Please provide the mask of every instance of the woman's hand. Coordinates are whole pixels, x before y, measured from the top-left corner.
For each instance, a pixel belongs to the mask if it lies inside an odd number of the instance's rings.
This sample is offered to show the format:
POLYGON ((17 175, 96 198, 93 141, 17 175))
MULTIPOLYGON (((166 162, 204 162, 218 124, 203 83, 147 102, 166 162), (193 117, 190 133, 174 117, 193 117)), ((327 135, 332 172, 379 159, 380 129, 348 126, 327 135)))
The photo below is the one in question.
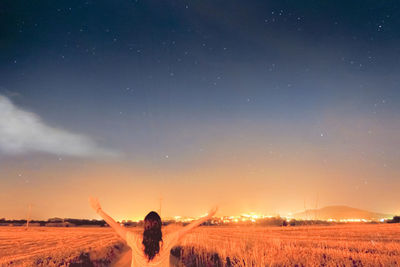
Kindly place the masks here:
POLYGON ((213 206, 215 207, 212 207, 209 211, 207 216, 211 218, 217 211, 218 210, 218 206, 213 206))
POLYGON ((127 239, 127 233, 128 231, 118 223, 111 217, 103 211, 102 210, 101 206, 97 198, 95 197, 89 197, 89 202, 91 206, 96 212, 98 214, 103 218, 106 223, 116 231, 118 235, 126 241, 127 239))
POLYGON ((96 213, 100 213, 98 212, 102 209, 101 208, 100 204, 97 198, 95 197, 89 197, 89 202, 91 206, 93 209, 94 211, 95 209, 96 213))

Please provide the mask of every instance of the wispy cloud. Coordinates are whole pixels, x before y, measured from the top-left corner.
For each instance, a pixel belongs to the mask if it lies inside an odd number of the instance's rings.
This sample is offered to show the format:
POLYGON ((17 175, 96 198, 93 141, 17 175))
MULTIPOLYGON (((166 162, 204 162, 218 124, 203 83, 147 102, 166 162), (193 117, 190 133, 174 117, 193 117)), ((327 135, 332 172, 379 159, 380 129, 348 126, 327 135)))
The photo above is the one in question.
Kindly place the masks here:
POLYGON ((37 114, 23 110, 14 105, 7 97, 0 95, 0 153, 9 154, 22 154, 32 152, 41 152, 67 156, 94 157, 115 156, 119 153, 98 146, 92 139, 84 135, 74 133, 46 125, 37 114))

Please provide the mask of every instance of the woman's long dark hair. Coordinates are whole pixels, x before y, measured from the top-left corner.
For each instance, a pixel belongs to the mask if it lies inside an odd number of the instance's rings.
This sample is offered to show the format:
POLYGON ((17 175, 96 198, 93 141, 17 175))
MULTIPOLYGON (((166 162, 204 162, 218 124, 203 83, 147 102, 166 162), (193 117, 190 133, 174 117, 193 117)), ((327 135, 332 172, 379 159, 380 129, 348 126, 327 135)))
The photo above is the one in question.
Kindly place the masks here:
POLYGON ((163 242, 162 237, 161 227, 162 225, 160 216, 156 213, 157 212, 152 211, 145 217, 144 222, 144 226, 143 239, 142 243, 145 247, 145 254, 148 258, 148 261, 152 260, 155 256, 160 250, 160 246, 159 241, 163 242))

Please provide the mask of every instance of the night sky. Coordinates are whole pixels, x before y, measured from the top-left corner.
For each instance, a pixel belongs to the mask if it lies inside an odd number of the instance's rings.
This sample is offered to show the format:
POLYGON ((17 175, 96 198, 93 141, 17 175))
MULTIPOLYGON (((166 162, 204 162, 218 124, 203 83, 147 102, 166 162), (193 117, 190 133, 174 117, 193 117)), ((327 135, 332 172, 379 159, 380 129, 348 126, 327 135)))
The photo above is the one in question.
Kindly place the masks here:
POLYGON ((98 196, 106 211, 118 219, 142 218, 148 211, 158 209, 159 197, 163 198, 162 216, 199 216, 215 203, 220 203, 220 215, 234 215, 246 212, 282 215, 304 209, 340 204, 387 213, 399 213, 398 192, 400 184, 400 3, 396 1, 321 1, 216 1, 102 1, 7 1, 0 2, 0 217, 20 218, 25 216, 28 204, 32 202, 32 218, 65 217, 96 218, 86 201, 89 195, 98 196))

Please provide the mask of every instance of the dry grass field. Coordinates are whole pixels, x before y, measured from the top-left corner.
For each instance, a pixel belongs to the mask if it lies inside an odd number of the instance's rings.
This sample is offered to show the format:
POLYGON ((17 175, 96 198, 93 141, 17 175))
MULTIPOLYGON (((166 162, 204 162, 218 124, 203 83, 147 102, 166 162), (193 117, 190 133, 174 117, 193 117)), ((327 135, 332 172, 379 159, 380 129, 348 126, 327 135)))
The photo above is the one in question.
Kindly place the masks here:
POLYGON ((123 242, 119 240, 115 233, 109 228, 64 228, 52 227, 30 227, 27 231, 25 227, 0 227, 0 266, 68 266, 72 265, 83 266, 92 263, 101 266, 109 265, 111 261, 118 257, 124 246, 123 242))
POLYGON ((182 243, 183 250, 181 256, 186 265, 259 266, 400 266, 400 224, 347 224, 346 225, 286 227, 260 227, 238 228, 199 228, 185 238, 182 243))
MULTIPOLYGON (((199 227, 185 237, 173 253, 181 258, 181 266, 400 266, 400 224, 346 224, 344 225, 320 226, 280 227, 199 227)), ((18 227, 0 227, 0 266, 8 266, 12 262, 11 266, 66 266, 84 262, 86 256, 96 266, 107 266, 114 259, 119 257, 125 259, 119 262, 119 266, 129 266, 129 251, 123 256, 119 255, 123 244, 109 228, 32 228, 27 231, 18 227)), ((166 231, 171 231, 174 227, 167 227, 166 231)), ((139 227, 131 230, 140 231, 139 227)))

